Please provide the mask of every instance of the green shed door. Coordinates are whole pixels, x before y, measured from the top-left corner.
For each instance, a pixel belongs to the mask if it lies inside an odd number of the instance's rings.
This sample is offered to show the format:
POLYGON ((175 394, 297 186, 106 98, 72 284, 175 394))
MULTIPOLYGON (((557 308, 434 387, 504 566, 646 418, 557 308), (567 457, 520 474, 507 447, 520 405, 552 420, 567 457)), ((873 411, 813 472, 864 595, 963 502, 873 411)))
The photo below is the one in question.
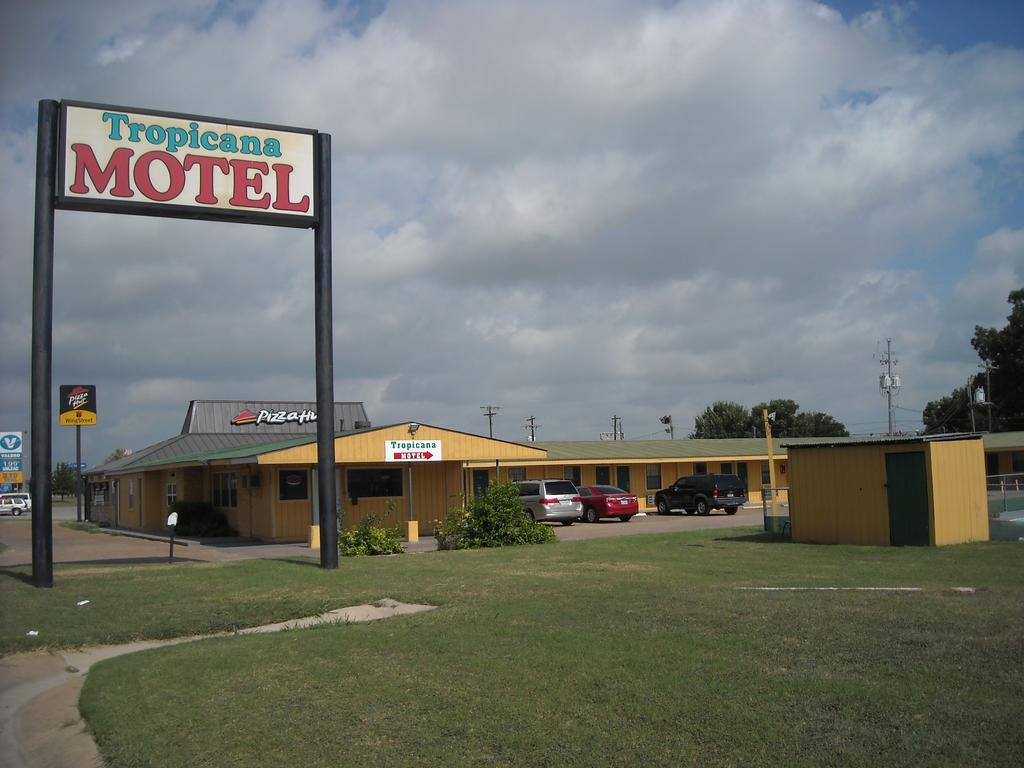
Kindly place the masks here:
POLYGON ((890 528, 890 543, 894 546, 912 545, 925 546, 930 545, 929 526, 929 505, 925 456, 923 452, 885 454, 890 528))

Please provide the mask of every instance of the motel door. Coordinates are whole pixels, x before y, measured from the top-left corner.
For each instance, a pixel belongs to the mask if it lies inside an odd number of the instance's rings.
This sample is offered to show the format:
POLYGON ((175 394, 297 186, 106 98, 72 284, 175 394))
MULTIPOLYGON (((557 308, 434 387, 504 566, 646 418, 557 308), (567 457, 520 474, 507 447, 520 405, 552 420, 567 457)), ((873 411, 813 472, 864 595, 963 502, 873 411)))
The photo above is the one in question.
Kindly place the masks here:
POLYGON ((926 546, 930 545, 929 524, 929 504, 925 456, 923 452, 885 454, 890 528, 890 543, 894 546, 912 545, 917 546, 926 546))

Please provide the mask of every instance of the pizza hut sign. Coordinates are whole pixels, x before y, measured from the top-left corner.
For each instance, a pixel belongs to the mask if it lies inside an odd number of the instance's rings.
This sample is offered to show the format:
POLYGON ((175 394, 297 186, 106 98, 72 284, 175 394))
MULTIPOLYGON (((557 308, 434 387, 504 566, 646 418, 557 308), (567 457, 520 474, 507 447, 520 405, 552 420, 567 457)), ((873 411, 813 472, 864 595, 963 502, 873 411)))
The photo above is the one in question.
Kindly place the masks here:
POLYGON ((247 409, 238 414, 229 422, 235 426, 258 426, 264 424, 281 425, 293 423, 304 424, 314 422, 318 419, 315 411, 307 409, 301 411, 261 410, 257 413, 247 409))
POLYGON ((61 207, 168 216, 229 219, 294 226, 312 226, 316 221, 315 191, 317 162, 314 131, 185 115, 64 101, 61 107, 61 159, 59 163, 58 203, 61 207))

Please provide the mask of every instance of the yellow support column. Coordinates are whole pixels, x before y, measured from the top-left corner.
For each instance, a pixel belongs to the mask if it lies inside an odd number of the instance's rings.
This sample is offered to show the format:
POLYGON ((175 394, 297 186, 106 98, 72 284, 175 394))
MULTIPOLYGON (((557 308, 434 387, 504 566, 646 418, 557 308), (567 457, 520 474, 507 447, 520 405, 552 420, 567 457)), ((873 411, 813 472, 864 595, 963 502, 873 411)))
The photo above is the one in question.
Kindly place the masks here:
POLYGON ((310 525, 309 528, 308 537, 309 547, 313 549, 320 549, 320 525, 310 525))
POLYGON ((407 533, 406 540, 411 543, 419 542, 418 521, 414 520, 408 520, 406 523, 406 529, 407 533))

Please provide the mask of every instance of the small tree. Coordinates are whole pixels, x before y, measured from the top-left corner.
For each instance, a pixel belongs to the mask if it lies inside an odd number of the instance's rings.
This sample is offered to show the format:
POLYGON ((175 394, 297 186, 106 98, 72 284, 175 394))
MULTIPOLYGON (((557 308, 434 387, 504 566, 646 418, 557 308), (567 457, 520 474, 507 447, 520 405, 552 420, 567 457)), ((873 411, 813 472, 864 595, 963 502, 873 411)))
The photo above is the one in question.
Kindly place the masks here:
POLYGON ((66 462, 61 461, 54 467, 51 477, 51 493, 55 495, 59 495, 62 501, 65 496, 75 493, 76 483, 76 470, 66 462))
POLYGON ((129 450, 124 448, 117 448, 109 454, 106 457, 103 461, 104 464, 116 460, 130 454, 129 453, 129 450))

